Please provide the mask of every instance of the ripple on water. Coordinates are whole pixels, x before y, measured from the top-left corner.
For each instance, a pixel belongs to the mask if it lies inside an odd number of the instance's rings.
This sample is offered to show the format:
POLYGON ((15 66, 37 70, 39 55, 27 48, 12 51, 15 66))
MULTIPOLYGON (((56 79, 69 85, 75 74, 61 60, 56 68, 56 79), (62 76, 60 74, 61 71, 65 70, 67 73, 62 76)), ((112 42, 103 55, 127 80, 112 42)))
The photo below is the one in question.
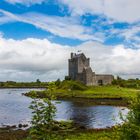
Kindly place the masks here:
MULTIPOLYGON (((100 106, 102 105, 96 106, 86 106, 86 104, 81 102, 67 101, 62 101, 58 104, 56 104, 57 110, 56 116, 55 120, 69 120, 71 119, 75 121, 75 122, 88 128, 103 128, 110 127, 118 123, 122 123, 122 122, 119 116, 119 112, 120 112, 124 115, 128 114, 128 109, 124 107, 106 106, 100 106)), ((31 101, 31 99, 22 95, 22 93, 28 92, 29 91, 33 89, 0 89, 0 124, 11 125, 18 125, 19 123, 28 124, 31 119, 31 110, 28 108, 31 101)))

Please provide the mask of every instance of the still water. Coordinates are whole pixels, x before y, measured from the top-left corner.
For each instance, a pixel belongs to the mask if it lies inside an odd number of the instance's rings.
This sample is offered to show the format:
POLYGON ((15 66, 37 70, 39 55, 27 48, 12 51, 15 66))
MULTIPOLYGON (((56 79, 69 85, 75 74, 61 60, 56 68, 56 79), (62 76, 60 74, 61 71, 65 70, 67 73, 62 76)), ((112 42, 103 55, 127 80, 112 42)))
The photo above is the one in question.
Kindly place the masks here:
MULTIPOLYGON (((74 120, 75 122, 88 128, 104 128, 113 126, 116 124, 122 123, 121 119, 119 118, 121 112, 124 117, 128 112, 128 109, 124 107, 109 106, 97 105, 99 106, 91 105, 87 104, 86 102, 74 101, 67 101, 61 100, 60 103, 56 103, 57 111, 56 116, 56 120, 74 120)), ((25 93, 31 90, 41 90, 39 89, 0 89, 0 126, 7 125, 18 125, 19 123, 24 124, 29 124, 29 123, 31 119, 31 110, 28 108, 30 103, 32 99, 22 95, 22 93, 25 93)))

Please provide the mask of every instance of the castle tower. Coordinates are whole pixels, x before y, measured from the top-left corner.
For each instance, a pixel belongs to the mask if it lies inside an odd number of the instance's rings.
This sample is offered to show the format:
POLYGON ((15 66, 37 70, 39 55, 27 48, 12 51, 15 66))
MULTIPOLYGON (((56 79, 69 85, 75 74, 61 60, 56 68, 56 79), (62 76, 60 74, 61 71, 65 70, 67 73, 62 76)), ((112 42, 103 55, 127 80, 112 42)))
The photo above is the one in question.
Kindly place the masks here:
POLYGON ((71 53, 71 58, 69 60, 69 77, 73 80, 77 80, 82 82, 87 85, 92 85, 92 79, 93 75, 92 70, 90 67, 90 60, 89 58, 85 58, 87 57, 82 53, 78 54, 74 53, 71 53))
POLYGON ((111 84, 114 78, 114 76, 109 74, 95 74, 95 72, 93 72, 90 66, 90 59, 86 57, 83 53, 78 54, 74 53, 71 53, 71 58, 68 60, 69 64, 69 69, 67 70, 69 70, 68 74, 69 72, 69 77, 73 80, 79 81, 85 84, 86 85, 104 85, 111 84))

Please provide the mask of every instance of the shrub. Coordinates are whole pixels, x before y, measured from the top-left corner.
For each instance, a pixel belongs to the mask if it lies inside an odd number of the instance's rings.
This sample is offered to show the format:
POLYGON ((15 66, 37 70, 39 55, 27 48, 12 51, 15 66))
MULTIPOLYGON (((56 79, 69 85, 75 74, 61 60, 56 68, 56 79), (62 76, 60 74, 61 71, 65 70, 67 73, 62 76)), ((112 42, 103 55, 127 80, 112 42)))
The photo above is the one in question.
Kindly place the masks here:
POLYGON ((58 88, 65 89, 78 90, 86 90, 87 88, 85 85, 77 81, 73 81, 71 80, 69 81, 65 80, 62 82, 61 83, 58 88))
POLYGON ((120 133, 120 139, 125 140, 140 140, 140 95, 138 95, 138 97, 131 102, 130 112, 129 113, 127 117, 127 119, 122 127, 119 129, 120 133))
POLYGON ((42 99, 34 99, 31 103, 30 107, 29 108, 33 110, 32 113, 33 115, 31 123, 32 123, 32 126, 30 130, 30 139, 35 140, 47 140, 51 139, 52 135, 53 137, 52 130, 55 123, 54 120, 53 121, 56 112, 56 108, 54 104, 53 105, 52 100, 54 100, 54 98, 51 93, 52 93, 52 90, 53 92, 55 85, 51 83, 48 87, 48 89, 47 93, 48 97, 44 99, 40 100, 42 99))

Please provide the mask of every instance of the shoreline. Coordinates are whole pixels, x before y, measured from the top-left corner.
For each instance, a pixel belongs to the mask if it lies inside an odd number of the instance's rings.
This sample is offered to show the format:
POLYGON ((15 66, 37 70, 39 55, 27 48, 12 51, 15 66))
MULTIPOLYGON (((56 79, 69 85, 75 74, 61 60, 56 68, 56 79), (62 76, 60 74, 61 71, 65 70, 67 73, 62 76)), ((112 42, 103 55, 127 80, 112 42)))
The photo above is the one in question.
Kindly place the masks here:
MULTIPOLYGON (((20 129, 15 129, 8 127, 10 128, 1 128, 0 126, 0 140, 14 140, 12 139, 19 140, 26 139, 29 135, 30 128, 24 130, 19 128, 20 129)), ((87 133, 92 133, 94 134, 99 133, 110 132, 108 133, 112 132, 115 127, 114 126, 110 127, 102 128, 93 128, 89 129, 81 126, 79 126, 76 124, 72 127, 76 129, 73 130, 73 129, 67 131, 67 134, 70 135, 76 135, 80 133, 89 134, 87 133)), ((59 131, 63 133, 63 131, 59 130, 59 131)))
MULTIPOLYGON (((62 95, 60 92, 58 96, 58 93, 52 93, 56 96, 56 100, 64 100, 71 101, 80 102, 84 102, 82 103, 86 102, 86 104, 90 103, 92 105, 104 105, 117 106, 128 107, 129 105, 129 100, 125 98, 119 97, 91 97, 81 96, 83 97, 77 96, 63 96, 63 92, 62 95)), ((41 92, 37 92, 37 94, 35 95, 30 94, 30 92, 26 93, 23 93, 23 95, 31 98, 46 98, 46 95, 38 94, 41 92)))
POLYGON ((91 98, 77 97, 56 97, 58 101, 59 100, 73 101, 80 102, 84 101, 82 102, 86 101, 86 104, 95 105, 108 105, 113 106, 128 107, 129 105, 129 104, 128 100, 121 98, 91 98))
POLYGON ((11 89, 9 88, 13 89, 17 89, 15 88, 19 89, 23 89, 21 88, 26 89, 37 89, 35 88, 42 89, 46 89, 46 87, 0 87, 0 89, 11 89))

